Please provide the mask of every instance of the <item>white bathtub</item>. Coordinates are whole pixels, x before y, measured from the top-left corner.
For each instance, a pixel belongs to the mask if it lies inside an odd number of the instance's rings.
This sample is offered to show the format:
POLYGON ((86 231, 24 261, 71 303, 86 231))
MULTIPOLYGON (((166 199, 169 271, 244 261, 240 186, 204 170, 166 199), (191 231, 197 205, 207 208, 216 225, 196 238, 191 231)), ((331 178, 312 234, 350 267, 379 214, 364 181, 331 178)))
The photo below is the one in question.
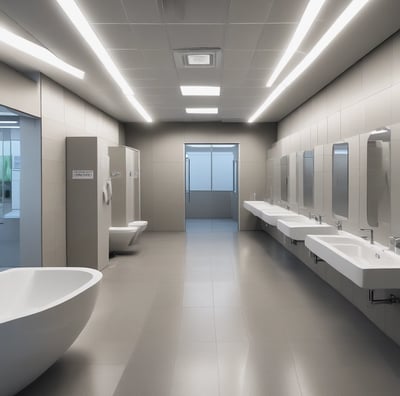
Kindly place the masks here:
POLYGON ((54 363, 70 346, 85 326, 93 310, 102 274, 98 271, 86 268, 59 267, 61 268, 21 268, 11 269, 0 272, 0 396, 12 396, 35 379, 54 363))

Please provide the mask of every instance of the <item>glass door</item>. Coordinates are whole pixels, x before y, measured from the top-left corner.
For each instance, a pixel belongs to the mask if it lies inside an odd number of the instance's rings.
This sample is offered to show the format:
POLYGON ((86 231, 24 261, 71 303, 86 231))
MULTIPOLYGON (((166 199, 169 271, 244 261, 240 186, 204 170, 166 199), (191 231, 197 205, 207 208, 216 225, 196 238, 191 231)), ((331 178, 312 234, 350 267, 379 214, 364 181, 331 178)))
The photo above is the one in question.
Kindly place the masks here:
POLYGON ((238 216, 238 144, 185 144, 185 187, 186 219, 229 219, 237 222, 238 216))

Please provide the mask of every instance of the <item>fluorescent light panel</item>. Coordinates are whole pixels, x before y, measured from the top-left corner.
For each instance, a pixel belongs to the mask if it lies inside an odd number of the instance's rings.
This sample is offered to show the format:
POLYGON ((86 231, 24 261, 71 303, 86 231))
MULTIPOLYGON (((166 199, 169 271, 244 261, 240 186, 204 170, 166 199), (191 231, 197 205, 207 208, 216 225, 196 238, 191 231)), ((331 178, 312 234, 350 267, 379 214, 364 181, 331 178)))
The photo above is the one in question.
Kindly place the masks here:
POLYGON ((342 13, 311 50, 283 81, 278 85, 249 119, 248 122, 251 123, 255 121, 286 89, 290 85, 311 65, 326 48, 335 38, 360 11, 367 4, 369 0, 353 0, 342 13))
POLYGON ((19 121, 15 121, 9 120, 11 121, 0 121, 0 124, 17 124, 18 122, 19 121))
POLYGON ((180 86, 180 89, 183 96, 220 96, 220 87, 218 86, 180 86))
POLYGON ((8 126, 4 125, 0 125, 0 129, 19 129, 20 127, 21 126, 10 125, 8 126))
POLYGON ((9 46, 19 51, 29 55, 37 59, 53 66, 77 78, 82 79, 84 78, 85 73, 81 70, 65 62, 56 56, 51 52, 45 48, 22 37, 15 34, 8 30, 4 28, 0 27, 0 41, 9 46))
POLYGON ((321 9, 326 0, 310 0, 295 32, 285 52, 268 81, 266 85, 267 87, 271 87, 274 83, 282 71, 296 52, 315 20, 321 9))
POLYGON ((74 25, 75 27, 103 65, 109 74, 120 88, 129 101, 143 118, 148 122, 152 122, 152 119, 145 109, 134 96, 134 92, 122 75, 103 45, 98 38, 80 9, 74 0, 57 0, 58 3, 74 25))
POLYGON ((212 107, 208 107, 210 108, 187 108, 185 109, 187 114, 218 114, 218 108, 212 107))
POLYGON ((190 65, 211 65, 211 55, 209 54, 190 54, 188 55, 187 56, 187 63, 190 65))

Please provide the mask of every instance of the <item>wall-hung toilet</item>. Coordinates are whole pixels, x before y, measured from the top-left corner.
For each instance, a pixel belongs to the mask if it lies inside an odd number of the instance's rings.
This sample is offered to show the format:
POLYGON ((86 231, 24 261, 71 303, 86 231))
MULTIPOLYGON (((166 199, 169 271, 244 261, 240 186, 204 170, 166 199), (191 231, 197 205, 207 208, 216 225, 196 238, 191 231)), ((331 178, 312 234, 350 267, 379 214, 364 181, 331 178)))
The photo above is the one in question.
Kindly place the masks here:
POLYGON ((138 236, 147 228, 148 222, 143 220, 136 220, 138 221, 133 221, 128 223, 128 226, 131 227, 137 227, 138 229, 138 236))
POLYGON ((141 233, 146 229, 148 222, 140 220, 140 188, 140 152, 135 149, 121 146, 109 147, 110 165, 113 192, 112 207, 112 226, 109 230, 110 246, 110 252, 129 252, 134 250, 134 245, 137 241, 141 233))
POLYGON ((134 251, 134 245, 137 239, 140 234, 139 227, 109 227, 109 248, 110 252, 114 253, 123 252, 134 251))

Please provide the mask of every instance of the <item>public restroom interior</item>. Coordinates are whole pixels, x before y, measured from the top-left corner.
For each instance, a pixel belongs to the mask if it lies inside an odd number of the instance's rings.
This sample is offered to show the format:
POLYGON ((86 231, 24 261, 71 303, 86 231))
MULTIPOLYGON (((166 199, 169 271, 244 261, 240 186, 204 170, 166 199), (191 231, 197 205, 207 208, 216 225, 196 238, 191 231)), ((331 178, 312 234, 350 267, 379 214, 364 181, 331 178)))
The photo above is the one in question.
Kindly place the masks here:
MULTIPOLYGON (((18 396, 145 396, 266 396, 392 396, 400 394, 400 176, 400 1, 391 0, 0 0, 0 278, 16 267, 92 267, 104 274, 92 316, 72 346, 45 372, 19 392, 18 396), (109 227, 115 226, 115 204, 121 172, 113 171, 108 154, 113 146, 140 154, 133 183, 136 187, 135 219, 149 222, 131 251, 109 256, 109 227), (336 245, 356 260, 353 272, 334 260, 313 252, 307 239, 290 238, 255 210, 255 202, 276 207, 271 215, 287 213, 328 228, 347 241, 360 240, 349 247, 336 245), (97 179, 94 190, 70 188, 75 179, 97 179), (359 267, 367 270, 372 259, 379 263, 366 277, 358 278, 359 267)), ((9 302, 11 308, 25 298, 23 284, 9 302)), ((0 311, 0 341, 7 342, 6 320, 0 311)), ((35 365, 34 360, 21 362, 20 367, 35 365)), ((128 229, 130 218, 122 223, 128 229)))

